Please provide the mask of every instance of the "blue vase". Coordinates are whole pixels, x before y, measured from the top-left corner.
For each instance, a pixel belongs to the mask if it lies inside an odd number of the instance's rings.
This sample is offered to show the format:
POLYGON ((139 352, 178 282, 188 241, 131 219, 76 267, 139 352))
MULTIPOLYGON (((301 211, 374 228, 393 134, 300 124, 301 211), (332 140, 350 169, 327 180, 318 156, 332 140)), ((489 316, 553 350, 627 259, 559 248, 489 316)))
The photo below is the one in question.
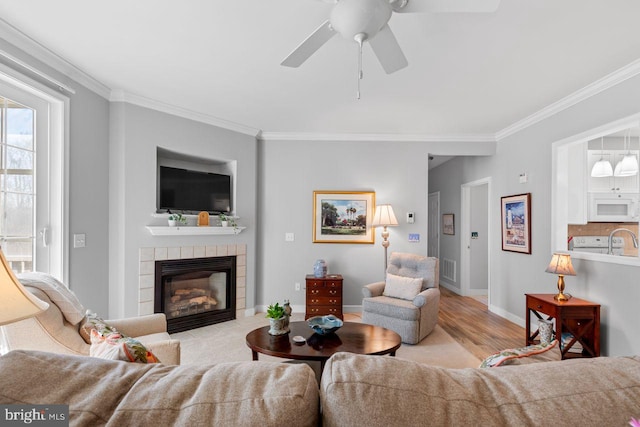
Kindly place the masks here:
POLYGON ((327 273, 327 263, 322 259, 318 259, 314 264, 314 276, 319 278, 321 277, 325 277, 327 273))

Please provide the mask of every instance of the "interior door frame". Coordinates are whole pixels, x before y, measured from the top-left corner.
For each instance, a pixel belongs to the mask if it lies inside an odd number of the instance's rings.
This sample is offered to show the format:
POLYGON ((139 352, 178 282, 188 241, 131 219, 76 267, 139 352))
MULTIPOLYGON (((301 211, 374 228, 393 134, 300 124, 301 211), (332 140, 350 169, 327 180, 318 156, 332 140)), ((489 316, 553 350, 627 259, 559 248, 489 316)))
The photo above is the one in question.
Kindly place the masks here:
POLYGON ((470 287, 470 254, 471 232, 471 188, 487 184, 487 227, 488 231, 487 236, 487 257, 488 269, 487 286, 488 306, 490 305, 491 293, 491 253, 490 249, 492 246, 492 211, 491 204, 492 196, 491 177, 486 177, 467 183, 461 185, 461 236, 460 240, 461 246, 461 264, 460 268, 461 292, 462 296, 468 296, 472 294, 470 287))

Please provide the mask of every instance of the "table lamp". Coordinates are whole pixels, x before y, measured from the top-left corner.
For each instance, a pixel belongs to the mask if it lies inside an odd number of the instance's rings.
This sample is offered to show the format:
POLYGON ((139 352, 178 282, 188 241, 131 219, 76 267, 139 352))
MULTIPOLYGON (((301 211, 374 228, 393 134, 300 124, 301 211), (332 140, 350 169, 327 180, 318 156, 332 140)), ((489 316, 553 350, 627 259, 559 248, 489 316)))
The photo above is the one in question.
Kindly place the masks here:
POLYGON ((381 234, 383 240, 382 244, 384 248, 384 260, 385 273, 387 268, 387 249, 389 245, 388 236, 389 238, 389 233, 386 226, 397 226, 398 222, 396 218, 391 205, 389 204, 385 204, 376 206, 374 217, 371 225, 374 227, 383 226, 383 230, 381 234))
POLYGON ((561 253, 554 253, 550 262, 545 271, 554 274, 558 274, 558 283, 557 281, 558 294, 554 296, 554 299, 558 301, 567 301, 571 298, 571 294, 565 294, 564 291, 565 287, 564 278, 565 275, 575 276, 576 273, 572 265, 570 255, 561 253))
POLYGON ((36 315, 48 308, 48 304, 34 296, 23 287, 13 272, 2 251, 0 249, 0 260, 2 265, 0 267, 0 326, 28 318, 36 315))

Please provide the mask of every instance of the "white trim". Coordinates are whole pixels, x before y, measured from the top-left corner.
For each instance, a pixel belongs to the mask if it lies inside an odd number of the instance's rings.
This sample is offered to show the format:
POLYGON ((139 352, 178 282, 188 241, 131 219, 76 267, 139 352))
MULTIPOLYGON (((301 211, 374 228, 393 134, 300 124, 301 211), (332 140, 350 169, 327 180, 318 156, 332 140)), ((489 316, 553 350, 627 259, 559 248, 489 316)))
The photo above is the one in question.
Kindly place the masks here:
POLYGON ((488 310, 493 313, 502 317, 510 321, 515 324, 524 328, 526 323, 525 319, 515 315, 507 311, 500 307, 494 305, 488 304, 488 310))
MULTIPOLYGON (((0 18, 0 37, 18 48, 24 52, 43 62, 57 71, 79 83, 106 99, 108 99, 110 91, 108 87, 63 58, 57 54, 0 18)), ((47 76, 48 80, 52 78, 47 76)))
POLYGON ((495 134, 496 141, 499 141, 539 122, 563 111, 579 103, 627 80, 640 74, 640 59, 639 59, 578 90, 568 96, 557 101, 529 116, 516 122, 500 131, 495 134))
POLYGON ((206 114, 197 112, 173 105, 120 90, 112 90, 108 98, 110 102, 124 102, 162 112, 176 116, 212 125, 256 137, 260 134, 260 130, 255 128, 216 117, 206 114))
POLYGON ((261 132, 257 139, 264 141, 300 141, 351 142, 496 142, 495 136, 490 134, 446 135, 409 134, 343 133, 308 133, 302 132, 298 133, 292 132, 261 132))

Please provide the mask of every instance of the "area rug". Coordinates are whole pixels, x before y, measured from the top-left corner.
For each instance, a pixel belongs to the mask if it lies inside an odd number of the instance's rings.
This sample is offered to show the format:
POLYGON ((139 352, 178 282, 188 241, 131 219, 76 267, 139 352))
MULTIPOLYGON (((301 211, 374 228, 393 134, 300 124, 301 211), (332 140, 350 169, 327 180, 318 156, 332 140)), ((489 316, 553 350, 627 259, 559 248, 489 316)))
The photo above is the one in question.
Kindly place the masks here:
MULTIPOLYGON (((173 334, 170 336, 181 341, 181 361, 183 365, 195 364, 199 365, 251 360, 251 351, 247 346, 245 340, 247 333, 256 328, 268 325, 268 321, 264 316, 264 312, 253 316, 173 334)), ((481 361, 465 349, 446 332, 440 326, 436 326, 433 332, 418 344, 414 345, 403 344, 396 353, 396 357, 434 366, 450 368, 463 368, 478 367, 481 361)), ((361 321, 359 314, 345 314, 345 321, 356 322, 361 321)), ((283 359, 260 354, 258 360, 273 361, 283 361, 283 359)), ((305 317, 300 313, 294 314, 291 321, 302 321, 305 317)))

